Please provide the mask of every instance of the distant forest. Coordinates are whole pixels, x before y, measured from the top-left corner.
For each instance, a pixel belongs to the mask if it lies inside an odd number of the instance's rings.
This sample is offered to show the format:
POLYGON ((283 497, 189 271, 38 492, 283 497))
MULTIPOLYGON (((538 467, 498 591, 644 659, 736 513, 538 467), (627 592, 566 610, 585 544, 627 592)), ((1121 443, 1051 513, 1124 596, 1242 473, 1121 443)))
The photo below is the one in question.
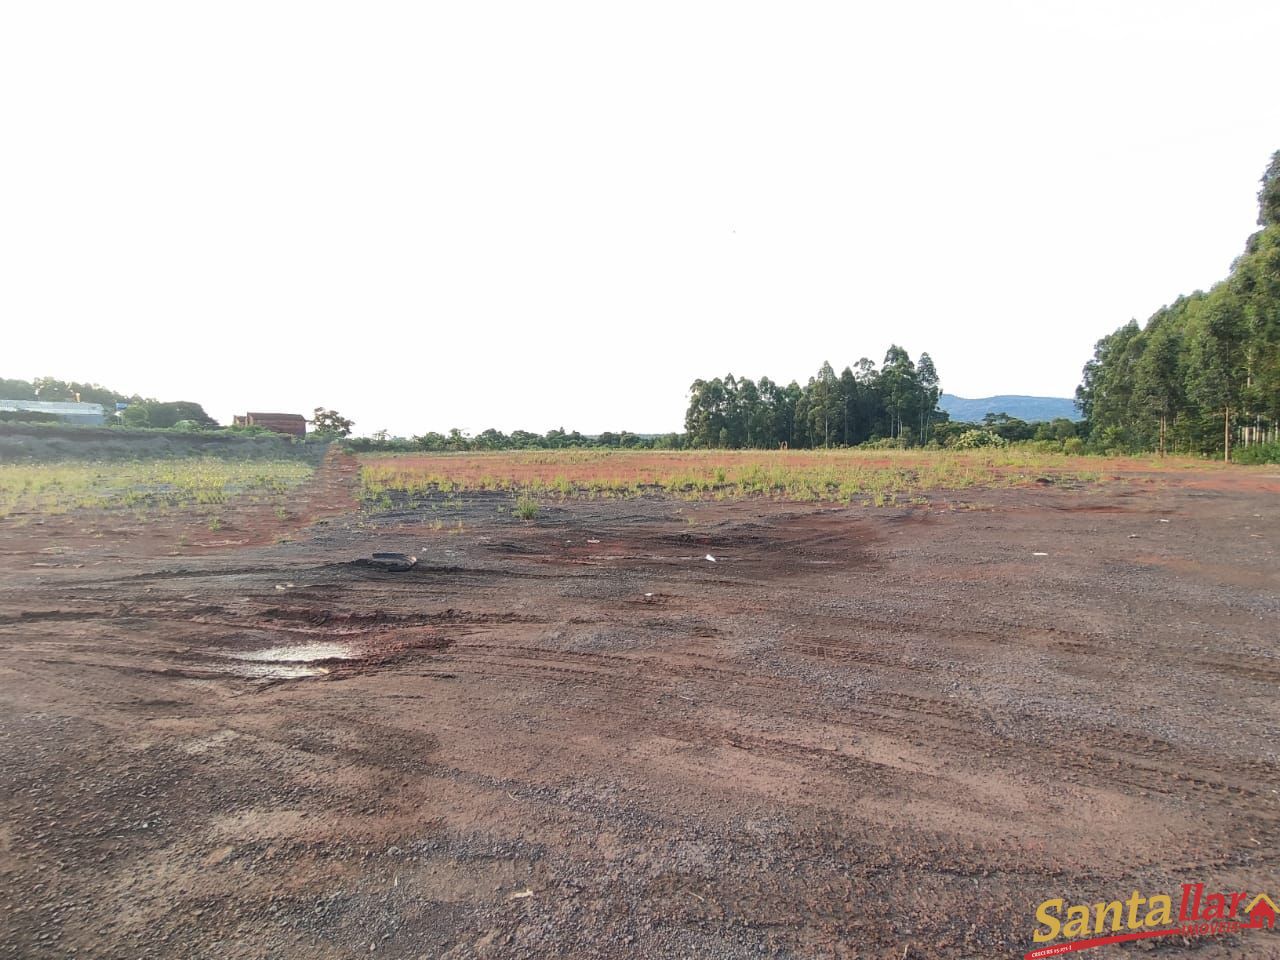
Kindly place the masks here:
POLYGON ((859 445, 873 439, 890 439, 904 444, 927 442, 935 423, 948 417, 936 409, 940 391, 938 374, 929 355, 923 352, 915 363, 904 349, 895 345, 890 348, 879 371, 867 357, 837 375, 829 361, 802 387, 795 380, 783 387, 764 376, 758 382, 730 375, 708 381, 700 379, 692 383, 685 423, 687 443, 695 447, 740 448, 805 448, 859 445))
POLYGON ((1101 450, 1212 453, 1231 459, 1234 445, 1244 446, 1246 459, 1277 459, 1280 422, 1280 151, 1275 152, 1261 182, 1258 224, 1263 228, 1249 237, 1243 254, 1233 263, 1228 276, 1209 290, 1185 295, 1157 311, 1142 327, 1134 320, 1097 342, 1093 359, 1086 364, 1076 398, 1089 424, 1091 445, 1101 450), (1257 445, 1268 445, 1271 450, 1256 450, 1257 445))

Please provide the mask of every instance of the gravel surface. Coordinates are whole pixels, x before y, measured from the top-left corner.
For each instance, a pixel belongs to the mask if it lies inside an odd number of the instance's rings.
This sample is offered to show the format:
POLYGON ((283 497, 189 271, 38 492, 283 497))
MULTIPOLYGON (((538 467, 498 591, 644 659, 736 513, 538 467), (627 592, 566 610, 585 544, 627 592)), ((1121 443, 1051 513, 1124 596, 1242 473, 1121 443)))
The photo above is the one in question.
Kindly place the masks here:
MULTIPOLYGON (((1031 947, 1035 905, 1052 896, 1084 904, 1203 881, 1212 889, 1280 892, 1279 477, 1261 471, 1152 473, 1094 487, 975 490, 897 509, 639 499, 549 503, 531 523, 512 518, 509 498, 482 494, 362 516, 344 492, 352 471, 328 464, 310 508, 283 537, 188 546, 160 521, 97 537, 90 517, 44 527, 0 527, 0 880, 0 958, 547 958, 1018 958, 1031 947), (355 562, 377 550, 416 555, 415 568, 394 574, 355 562)), ((1210 940, 1165 939, 1087 952, 1086 956, 1280 957, 1280 933, 1248 932, 1210 940)))

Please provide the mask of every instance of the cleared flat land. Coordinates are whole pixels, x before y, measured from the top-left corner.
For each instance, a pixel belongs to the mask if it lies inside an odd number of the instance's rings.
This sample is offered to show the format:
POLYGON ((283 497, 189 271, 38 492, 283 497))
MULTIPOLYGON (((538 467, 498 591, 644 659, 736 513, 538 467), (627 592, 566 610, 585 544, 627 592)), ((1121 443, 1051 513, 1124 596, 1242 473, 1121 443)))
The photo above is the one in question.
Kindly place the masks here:
MULTIPOLYGON (((264 500, 228 498, 213 517, 197 500, 163 515, 91 502, 45 517, 19 509, 0 522, 0 957, 695 957, 981 958, 1019 956, 1033 947, 1034 906, 1051 896, 1085 904, 1205 882, 1211 890, 1280 891, 1280 652, 1280 470, 1088 460, 1001 466, 949 484, 916 460, 887 463, 916 473, 903 487, 866 479, 801 503, 777 488, 734 500, 738 460, 701 463, 707 488, 671 481, 690 461, 598 488, 564 462, 542 470, 537 518, 521 522, 510 511, 533 477, 493 458, 463 477, 476 458, 426 458, 403 483, 361 483, 352 458, 332 455, 313 478, 264 500), (351 563, 377 549, 415 553, 420 565, 398 575, 351 563), (447 490, 425 478, 454 472, 447 490)), ((1186 943, 1169 938, 1081 956, 1280 957, 1280 934, 1260 931, 1186 943)))

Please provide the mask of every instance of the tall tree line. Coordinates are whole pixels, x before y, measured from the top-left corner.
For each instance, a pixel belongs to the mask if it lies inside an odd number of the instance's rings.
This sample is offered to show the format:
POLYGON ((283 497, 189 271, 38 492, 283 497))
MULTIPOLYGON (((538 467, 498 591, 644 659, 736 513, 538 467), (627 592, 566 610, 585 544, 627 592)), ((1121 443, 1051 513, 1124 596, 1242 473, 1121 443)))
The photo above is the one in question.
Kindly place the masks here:
POLYGON ((1228 277, 1208 290, 1183 296, 1159 310, 1141 327, 1134 320, 1097 342, 1093 358, 1086 364, 1076 398, 1089 425, 1091 442, 1101 448, 1218 453, 1230 460, 1233 445, 1280 440, 1280 151, 1275 152, 1261 182, 1258 224, 1262 229, 1249 237, 1243 254, 1233 263, 1228 277))
POLYGON ((691 386, 685 425, 689 446, 720 448, 811 448, 855 445, 873 439, 895 439, 910 443, 928 441, 933 425, 946 416, 936 410, 941 391, 937 372, 927 352, 914 363, 907 351, 896 345, 889 348, 880 370, 866 357, 837 374, 829 361, 803 387, 795 380, 784 386, 765 376, 756 381, 731 375, 710 380, 697 379, 691 386))

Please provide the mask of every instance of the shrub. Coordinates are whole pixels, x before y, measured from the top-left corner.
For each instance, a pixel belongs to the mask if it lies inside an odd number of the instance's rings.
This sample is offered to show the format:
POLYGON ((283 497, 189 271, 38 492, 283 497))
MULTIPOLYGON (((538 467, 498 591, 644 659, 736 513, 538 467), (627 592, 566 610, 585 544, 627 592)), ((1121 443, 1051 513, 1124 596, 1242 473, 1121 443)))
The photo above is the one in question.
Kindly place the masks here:
POLYGON ((1002 437, 990 431, 974 429, 965 432, 954 439, 951 444, 951 449, 968 450, 989 447, 1002 447, 1007 446, 1007 441, 1002 437))
POLYGON ((517 517, 523 520, 528 521, 535 519, 539 510, 539 506, 536 500, 527 496, 523 496, 517 500, 513 512, 517 517))
POLYGON ((1245 447, 1236 447, 1233 451, 1232 455, 1236 462, 1243 464, 1275 464, 1280 463, 1280 441, 1271 443, 1254 445, 1245 447))

